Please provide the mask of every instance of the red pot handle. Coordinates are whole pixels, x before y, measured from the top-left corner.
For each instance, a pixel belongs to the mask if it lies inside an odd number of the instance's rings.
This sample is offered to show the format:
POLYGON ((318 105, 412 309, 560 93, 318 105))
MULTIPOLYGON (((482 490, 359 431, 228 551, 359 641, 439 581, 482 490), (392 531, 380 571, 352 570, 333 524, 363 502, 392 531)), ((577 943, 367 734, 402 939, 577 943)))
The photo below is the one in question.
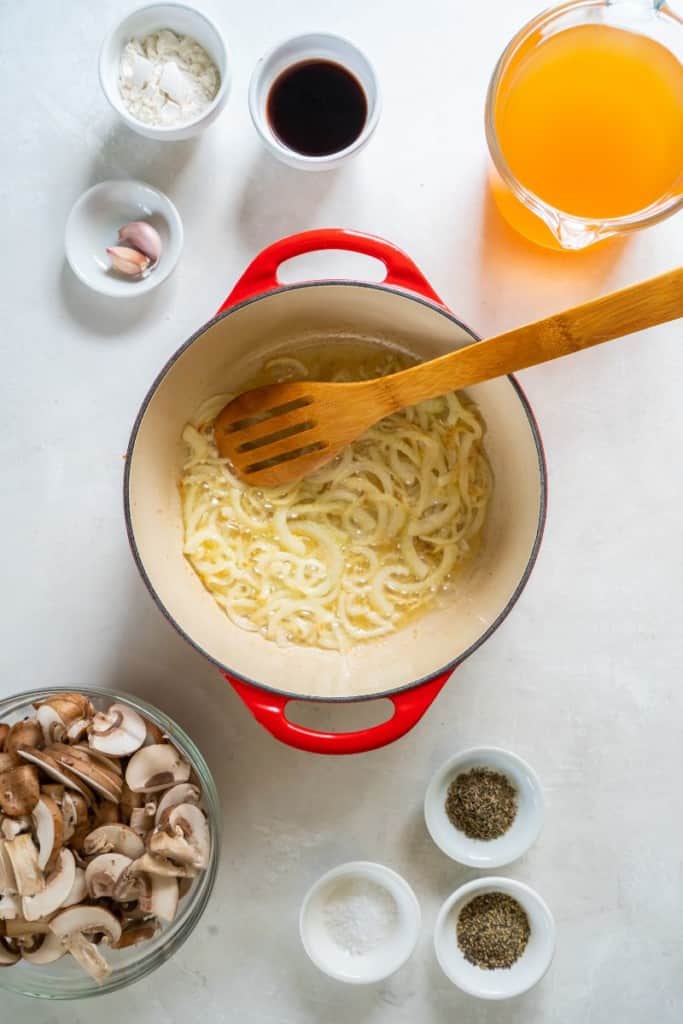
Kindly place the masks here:
POLYGON ((418 293, 441 305, 442 301, 413 261, 401 250, 380 237, 351 230, 329 228, 311 230, 282 238, 264 249, 245 270, 218 311, 222 313, 237 303, 282 286, 277 274, 279 266, 288 259, 314 251, 334 249, 349 251, 376 258, 383 263, 386 269, 386 275, 382 283, 418 293))
POLYGON ((224 674, 258 722, 277 739, 286 744, 304 751, 322 754, 355 754, 374 750, 394 742, 412 729, 428 709, 450 676, 451 672, 446 672, 412 688, 388 697, 394 705, 394 713, 390 719, 376 726, 367 729, 343 733, 331 733, 314 730, 292 722, 286 716, 286 707, 293 698, 267 691, 224 674))

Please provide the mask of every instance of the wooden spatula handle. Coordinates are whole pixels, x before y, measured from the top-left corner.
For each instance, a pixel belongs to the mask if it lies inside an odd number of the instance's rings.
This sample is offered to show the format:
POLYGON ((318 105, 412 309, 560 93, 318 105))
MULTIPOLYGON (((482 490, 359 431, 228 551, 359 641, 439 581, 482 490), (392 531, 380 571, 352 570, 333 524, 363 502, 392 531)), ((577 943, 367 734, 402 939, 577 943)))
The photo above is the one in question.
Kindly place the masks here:
POLYGON ((683 266, 671 271, 538 321, 471 345, 423 365, 398 374, 393 379, 401 385, 396 389, 401 405, 409 405, 442 394, 450 388, 464 387, 523 369, 683 316, 683 266))

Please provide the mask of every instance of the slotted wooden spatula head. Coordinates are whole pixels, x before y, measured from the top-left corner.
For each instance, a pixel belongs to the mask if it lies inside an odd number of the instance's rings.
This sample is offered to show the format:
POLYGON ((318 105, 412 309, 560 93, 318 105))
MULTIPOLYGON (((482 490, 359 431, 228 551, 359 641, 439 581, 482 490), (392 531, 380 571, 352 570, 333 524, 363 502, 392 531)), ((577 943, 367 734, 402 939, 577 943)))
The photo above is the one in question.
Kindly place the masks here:
POLYGON ((329 461, 382 415, 372 381, 345 384, 302 381, 269 385, 245 392, 227 404, 214 423, 214 437, 221 456, 228 459, 237 475, 254 486, 275 486, 302 478, 329 461))

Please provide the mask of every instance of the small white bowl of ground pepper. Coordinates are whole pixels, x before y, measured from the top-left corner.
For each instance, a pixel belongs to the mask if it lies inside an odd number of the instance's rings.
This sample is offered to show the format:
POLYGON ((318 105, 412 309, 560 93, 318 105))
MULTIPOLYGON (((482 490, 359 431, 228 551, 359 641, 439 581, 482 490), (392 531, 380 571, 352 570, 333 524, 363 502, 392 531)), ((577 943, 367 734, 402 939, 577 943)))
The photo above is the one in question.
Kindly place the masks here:
POLYGON ((520 882, 504 877, 478 878, 462 886, 447 899, 438 915, 434 936, 435 951, 439 963, 446 976, 462 991, 482 999, 501 1000, 522 994, 539 982, 550 966, 555 950, 555 923, 548 906, 534 890, 520 882))
POLYGON ((431 779, 425 797, 424 808, 426 825, 434 841, 446 855, 464 865, 487 870, 508 864, 523 855, 536 840, 541 830, 543 819, 543 797, 539 780, 532 768, 518 756, 501 748, 479 747, 465 750, 453 756, 440 767, 431 779))

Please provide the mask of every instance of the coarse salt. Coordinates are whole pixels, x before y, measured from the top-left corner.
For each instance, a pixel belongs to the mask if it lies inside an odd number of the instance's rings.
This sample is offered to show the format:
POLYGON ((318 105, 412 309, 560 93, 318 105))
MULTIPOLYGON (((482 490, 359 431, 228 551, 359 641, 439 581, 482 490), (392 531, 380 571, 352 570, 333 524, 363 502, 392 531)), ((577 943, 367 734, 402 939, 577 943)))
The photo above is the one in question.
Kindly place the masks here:
POLYGON ((119 90, 126 109, 134 118, 154 127, 180 126, 195 120, 210 104, 217 94, 220 84, 220 74, 212 59, 200 44, 189 36, 177 35, 166 28, 140 39, 131 39, 122 50, 119 71, 119 90))
POLYGON ((351 956, 362 956, 369 953, 391 937, 398 924, 398 910, 395 899, 389 891, 380 884, 365 878, 352 878, 339 881, 330 892, 323 910, 323 922, 333 942, 351 956))

